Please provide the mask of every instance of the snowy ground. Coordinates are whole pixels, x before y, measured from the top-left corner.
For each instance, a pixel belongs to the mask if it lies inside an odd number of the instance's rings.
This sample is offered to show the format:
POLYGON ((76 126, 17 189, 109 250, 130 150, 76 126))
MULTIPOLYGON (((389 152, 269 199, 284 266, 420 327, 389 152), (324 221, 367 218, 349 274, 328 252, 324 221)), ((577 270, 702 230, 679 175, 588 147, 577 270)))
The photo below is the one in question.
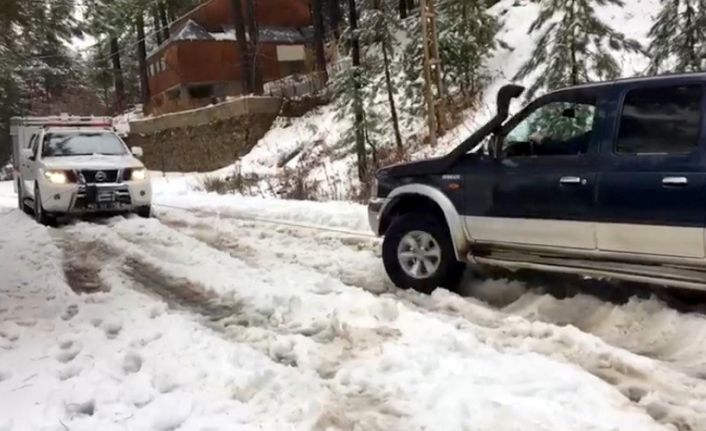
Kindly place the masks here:
POLYGON ((562 301, 518 284, 467 279, 463 290, 474 294, 466 298, 443 290, 429 296, 395 290, 385 279, 376 239, 339 232, 364 230, 364 210, 350 203, 321 204, 212 196, 190 191, 187 176, 155 180, 159 207, 157 219, 122 218, 76 223, 56 229, 42 228, 16 209, 11 183, 0 184, 0 430, 423 430, 705 430, 706 422, 706 318, 699 314, 682 314, 653 299, 634 299, 624 305, 610 304, 584 294, 562 301), (256 217, 336 228, 332 232, 244 219, 256 217), (494 307, 481 300, 494 298, 494 307))

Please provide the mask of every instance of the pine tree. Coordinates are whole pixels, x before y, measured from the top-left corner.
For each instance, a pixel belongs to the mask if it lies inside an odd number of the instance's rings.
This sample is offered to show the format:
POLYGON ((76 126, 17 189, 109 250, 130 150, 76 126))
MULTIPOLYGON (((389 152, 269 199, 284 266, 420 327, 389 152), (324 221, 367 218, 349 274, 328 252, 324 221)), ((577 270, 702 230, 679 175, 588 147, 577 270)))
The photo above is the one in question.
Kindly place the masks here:
POLYGON ((520 69, 514 79, 522 79, 531 75, 537 77, 526 93, 530 99, 540 89, 550 90, 597 80, 615 79, 620 76, 621 70, 615 55, 621 52, 637 52, 641 49, 639 43, 626 37, 621 33, 602 22, 596 15, 594 6, 604 6, 609 4, 623 6, 622 0, 542 0, 539 16, 530 26, 530 33, 541 32, 539 40, 530 60, 520 69))
MULTIPOLYGON (((365 176, 359 168, 359 176, 362 182, 367 180, 368 165, 371 160, 374 167, 378 166, 381 152, 394 144, 399 156, 404 152, 397 104, 399 97, 398 93, 405 79, 400 76, 400 53, 396 33, 402 29, 398 16, 396 0, 362 0, 359 5, 360 15, 359 24, 356 33, 359 44, 360 59, 357 66, 334 74, 331 78, 339 119, 356 118, 345 130, 337 148, 340 156, 354 148, 359 160, 359 166, 365 161, 365 176)), ((343 32, 341 51, 353 54, 352 45, 352 35, 350 27, 343 32)))
POLYGON ((444 68, 445 80, 448 85, 458 87, 465 98, 475 96, 482 87, 487 74, 484 66, 487 59, 495 48, 496 42, 495 38, 500 26, 496 19, 487 13, 486 9, 485 0, 447 0, 440 4, 439 25, 440 30, 439 39, 440 52, 444 68))
POLYGON ((648 51, 651 60, 650 65, 650 72, 654 74, 667 71, 674 72, 691 72, 702 71, 706 69, 706 0, 662 0, 662 8, 649 34, 651 41, 648 51))
MULTIPOLYGON (((369 58, 367 62, 369 71, 372 77, 381 77, 373 82, 376 88, 384 88, 386 93, 390 116, 390 121, 398 154, 401 158, 404 152, 395 98, 397 91, 397 86, 393 84, 392 75, 394 66, 393 61, 394 52, 399 48, 396 38, 396 33, 402 29, 397 13, 395 0, 370 0, 361 17, 361 35, 362 43, 366 46, 369 58)), ((370 102, 375 104, 375 99, 370 102)))
POLYGON ((4 30, 0 35, 0 162, 4 162, 10 148, 8 129, 10 116, 32 113, 32 101, 38 110, 50 103, 64 92, 75 80, 73 60, 67 47, 67 42, 76 31, 76 23, 73 18, 74 0, 4 0, 0 12, 0 25, 4 30))

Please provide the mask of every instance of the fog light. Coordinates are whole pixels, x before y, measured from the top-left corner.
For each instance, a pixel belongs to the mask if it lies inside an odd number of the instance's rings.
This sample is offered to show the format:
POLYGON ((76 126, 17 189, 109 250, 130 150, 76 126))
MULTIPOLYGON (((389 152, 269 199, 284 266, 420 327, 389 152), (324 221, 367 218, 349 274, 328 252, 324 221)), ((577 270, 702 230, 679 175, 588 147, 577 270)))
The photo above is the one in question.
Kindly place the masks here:
POLYGON ((55 200, 59 200, 61 199, 61 195, 59 194, 55 194, 54 197, 55 200))
POLYGON ((140 196, 145 196, 145 194, 146 194, 144 190, 142 191, 140 191, 140 196))

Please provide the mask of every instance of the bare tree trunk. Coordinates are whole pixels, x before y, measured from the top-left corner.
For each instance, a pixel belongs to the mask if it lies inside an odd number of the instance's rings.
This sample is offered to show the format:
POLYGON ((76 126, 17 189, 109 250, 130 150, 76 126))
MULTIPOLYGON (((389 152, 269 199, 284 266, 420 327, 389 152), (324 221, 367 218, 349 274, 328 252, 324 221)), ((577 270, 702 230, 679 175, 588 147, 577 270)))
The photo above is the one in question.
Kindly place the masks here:
POLYGON ((250 57, 248 51, 248 46, 245 29, 243 11, 241 0, 231 0, 232 10, 234 18, 234 27, 236 35, 236 41, 240 56, 240 64, 236 65, 241 71, 242 94, 249 94, 253 93, 252 81, 251 80, 252 75, 250 61, 250 57))
POLYGON ((399 10, 399 15, 401 19, 403 19, 407 18, 408 14, 408 7, 407 9, 408 4, 408 0, 398 0, 399 10))
POLYGON ((167 7, 163 1, 160 1, 158 4, 159 14, 161 23, 162 31, 162 37, 164 41, 168 40, 170 37, 169 22, 168 18, 167 7))
POLYGON ((140 79, 141 99, 142 103, 147 103, 150 99, 149 79, 147 71, 147 62, 146 60, 147 54, 144 25, 144 18, 142 12, 138 12, 136 19, 136 30, 138 43, 137 47, 138 63, 140 79))
POLYGON ((160 20, 159 7, 155 6, 151 9, 154 29, 154 35, 157 46, 159 46, 163 43, 162 32, 162 26, 160 20))
POLYGON ((355 119, 355 128, 356 148, 359 180, 363 183, 367 183, 367 160, 365 148, 364 114, 360 91, 359 72, 360 74, 360 46, 357 34, 357 14, 355 0, 348 0, 349 12, 349 24, 352 36, 352 52, 351 50, 353 68, 354 84, 354 102, 353 100, 355 119))
POLYGON ((326 68, 326 62, 324 46, 324 28, 322 8, 322 0, 312 0, 312 5, 314 25, 314 42, 316 61, 316 69, 323 74, 324 81, 328 80, 326 68))
POLYGON ((340 35, 340 24, 342 17, 339 1, 341 0, 326 0, 327 10, 329 17, 330 26, 335 38, 338 39, 340 35))
POLYGON ((258 26, 256 20, 256 12, 253 0, 245 0, 245 10, 248 30, 250 38, 249 48, 250 66, 250 74, 249 79, 251 84, 252 92, 256 94, 263 94, 263 84, 259 66, 258 55, 258 26))
POLYGON ((120 50, 117 36, 110 34, 110 53, 112 61, 114 82, 116 101, 116 108, 118 112, 122 111, 125 107, 125 87, 120 58, 120 50))
POLYGON ((575 86, 579 84, 579 75, 577 59, 576 54, 577 49, 575 38, 575 31, 573 26, 575 1, 571 0, 571 5, 569 9, 569 21, 572 25, 571 32, 570 48, 571 54, 571 82, 570 84, 575 86))
POLYGON ((403 145, 401 135, 395 102, 393 93, 391 80, 388 50, 384 40, 382 44, 382 49, 385 72, 385 77, 389 103, 390 107, 394 133, 398 155, 402 157, 404 153, 403 145))

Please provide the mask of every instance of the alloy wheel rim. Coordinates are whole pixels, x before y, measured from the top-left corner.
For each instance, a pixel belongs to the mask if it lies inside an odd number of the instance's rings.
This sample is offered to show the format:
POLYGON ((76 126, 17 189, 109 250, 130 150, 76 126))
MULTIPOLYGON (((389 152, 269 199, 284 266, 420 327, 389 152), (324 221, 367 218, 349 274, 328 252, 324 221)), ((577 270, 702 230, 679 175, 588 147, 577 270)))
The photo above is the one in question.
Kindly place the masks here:
POLYGON ((398 246, 397 253, 398 260, 403 271, 409 276, 415 279, 425 279, 433 276, 439 268, 441 261, 441 249, 438 243, 434 237, 428 233, 423 231, 411 231, 403 236, 398 246))

